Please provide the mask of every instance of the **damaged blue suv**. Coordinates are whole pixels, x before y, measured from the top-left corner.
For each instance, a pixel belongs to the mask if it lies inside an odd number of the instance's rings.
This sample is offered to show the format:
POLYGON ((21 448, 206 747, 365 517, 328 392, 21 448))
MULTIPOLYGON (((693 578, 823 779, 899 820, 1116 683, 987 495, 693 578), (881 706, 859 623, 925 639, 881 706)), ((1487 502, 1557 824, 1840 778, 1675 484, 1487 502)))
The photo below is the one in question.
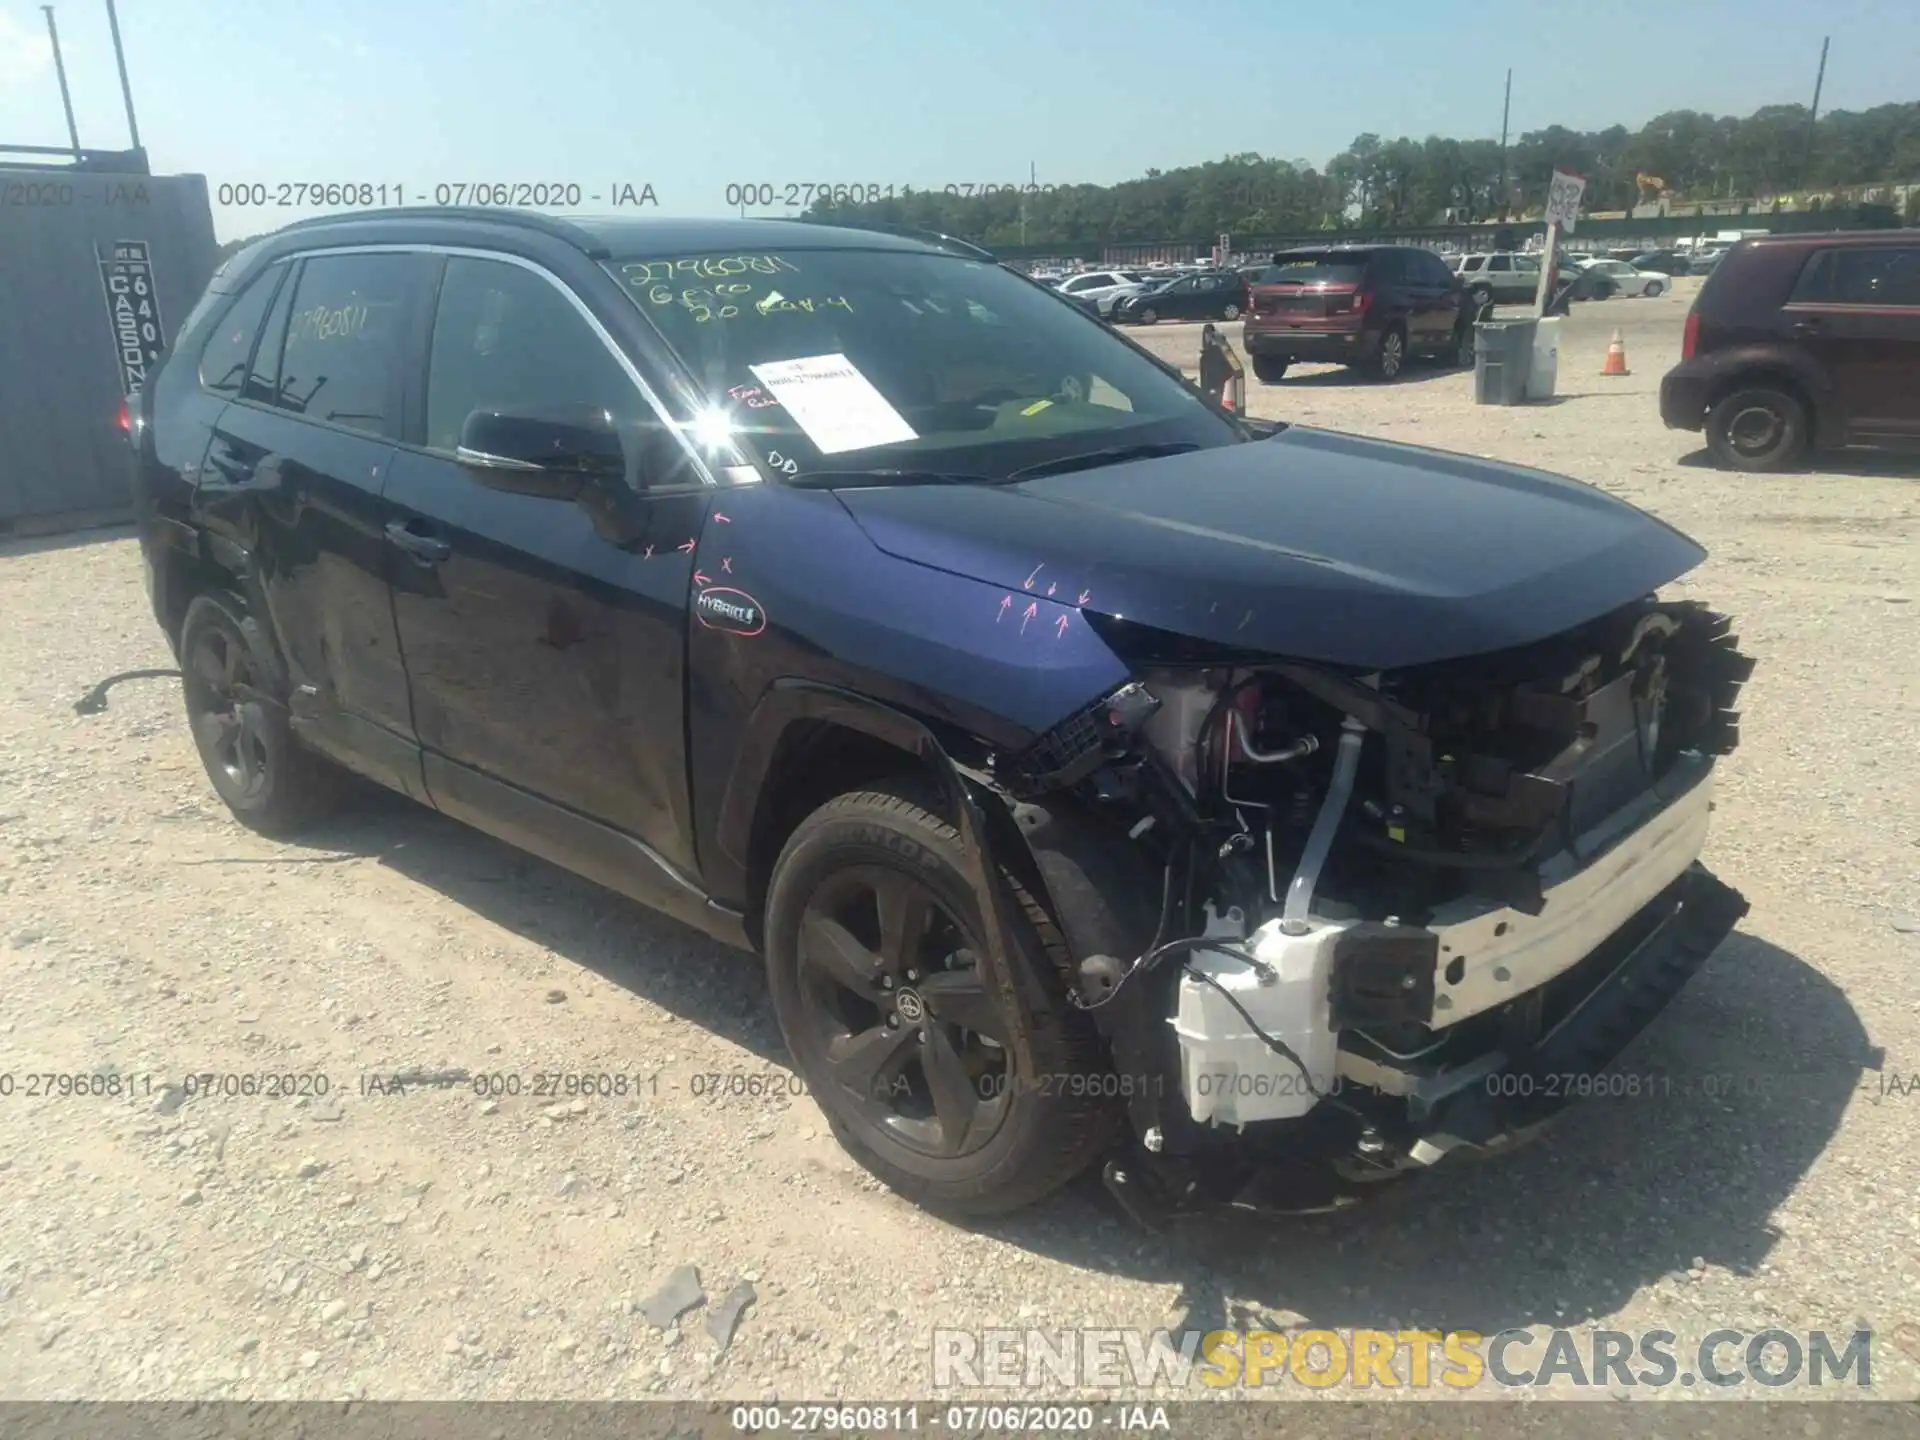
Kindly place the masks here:
POLYGON ((765 957, 772 1001, 795 1065, 847 1148, 888 1185, 940 1211, 989 1214, 1037 1201, 1091 1166, 1142 1221, 1221 1203, 1296 1212, 1346 1203, 1462 1150, 1495 1150, 1535 1131, 1669 1001, 1746 910, 1701 864, 1714 762, 1736 744, 1735 696, 1751 669, 1720 614, 1654 594, 1704 557, 1687 537, 1588 486, 1513 466, 1233 415, 1131 341, 960 242, 770 221, 571 222, 499 211, 404 210, 297 223, 244 249, 219 273, 131 412, 138 515, 154 613, 181 660, 188 718, 214 788, 243 824, 284 836, 345 795, 350 770, 765 957))

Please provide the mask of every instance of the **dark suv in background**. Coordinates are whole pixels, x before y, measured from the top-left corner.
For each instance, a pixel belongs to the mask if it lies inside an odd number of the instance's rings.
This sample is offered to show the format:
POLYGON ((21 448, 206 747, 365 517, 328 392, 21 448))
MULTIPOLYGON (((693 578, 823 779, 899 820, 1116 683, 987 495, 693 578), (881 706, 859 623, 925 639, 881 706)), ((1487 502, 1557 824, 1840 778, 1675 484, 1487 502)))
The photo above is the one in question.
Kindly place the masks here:
POLYGON ((1764 237, 1741 242, 1712 270, 1686 319, 1681 360, 1661 381, 1660 410, 1668 427, 1704 432, 1710 451, 1723 466, 1756 472, 1789 468, 1808 452, 1856 445, 1897 448, 1920 447, 1920 232, 1906 230, 1764 237))
POLYGON ((1258 380, 1278 383, 1294 361, 1346 364, 1385 380, 1395 378, 1410 355, 1437 356, 1457 365, 1472 360, 1474 307, 1460 280, 1437 254, 1410 245, 1303 249, 1283 252, 1252 283, 1242 342, 1258 380))

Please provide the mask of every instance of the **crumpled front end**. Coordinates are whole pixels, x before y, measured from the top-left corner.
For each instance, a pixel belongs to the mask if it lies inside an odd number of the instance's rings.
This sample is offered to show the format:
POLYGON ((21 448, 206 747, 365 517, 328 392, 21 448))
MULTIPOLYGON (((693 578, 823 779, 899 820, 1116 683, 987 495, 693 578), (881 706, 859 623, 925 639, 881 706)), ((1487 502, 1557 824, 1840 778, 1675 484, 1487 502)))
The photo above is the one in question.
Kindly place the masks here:
POLYGON ((1109 1186, 1143 1216, 1223 1201, 1294 1211, 1351 1203, 1372 1186, 1464 1150, 1500 1150, 1533 1133, 1570 1100, 1608 1092, 1605 1068, 1681 987, 1745 913, 1745 902, 1698 863, 1710 819, 1714 762, 1738 744, 1737 694, 1752 670, 1725 618, 1698 603, 1645 600, 1543 641, 1499 653, 1364 676, 1250 655, 1207 654, 1173 636, 1114 627, 1107 639, 1134 669, 1132 681, 997 767, 994 780, 1041 823, 1022 822, 1080 962, 1076 996, 1105 1033, 1134 1125, 1134 1153, 1108 1165, 1109 1186))

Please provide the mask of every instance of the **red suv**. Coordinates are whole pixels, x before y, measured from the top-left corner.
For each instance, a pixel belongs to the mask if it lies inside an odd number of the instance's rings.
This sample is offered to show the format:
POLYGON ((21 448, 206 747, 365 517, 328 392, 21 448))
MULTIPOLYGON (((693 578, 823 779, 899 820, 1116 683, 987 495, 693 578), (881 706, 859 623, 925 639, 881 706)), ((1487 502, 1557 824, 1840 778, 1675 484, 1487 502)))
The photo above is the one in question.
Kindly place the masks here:
POLYGON ((1300 249, 1277 254, 1269 268, 1253 277, 1242 342, 1259 381, 1279 382, 1292 361, 1345 363, 1387 380, 1397 376, 1409 355, 1435 355, 1457 364, 1471 361, 1473 307, 1458 278, 1436 254, 1413 245, 1300 249))
POLYGON ((1781 470, 1794 464, 1809 450, 1859 445, 1906 448, 1920 446, 1920 232, 1901 230, 1765 237, 1739 242, 1713 270, 1687 315, 1681 362, 1663 378, 1660 395, 1662 418, 1670 428, 1704 431, 1709 448, 1721 465, 1748 471, 1781 470))

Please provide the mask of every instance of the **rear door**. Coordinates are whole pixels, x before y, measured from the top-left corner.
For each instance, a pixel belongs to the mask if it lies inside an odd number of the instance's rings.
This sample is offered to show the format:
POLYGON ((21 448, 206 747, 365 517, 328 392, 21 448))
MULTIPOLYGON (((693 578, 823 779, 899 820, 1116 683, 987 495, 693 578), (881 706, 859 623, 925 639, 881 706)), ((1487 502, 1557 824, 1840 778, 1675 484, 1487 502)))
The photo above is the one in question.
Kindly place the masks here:
POLYGON ((1813 253, 1782 312, 1793 337, 1821 360, 1833 380, 1835 399, 1849 443, 1910 442, 1920 438, 1920 244, 1880 246, 1836 246, 1813 253))
POLYGON ((196 499, 211 534, 242 557, 258 593, 252 598, 286 662, 294 728, 318 749, 417 798, 424 798, 407 689, 386 580, 384 488, 401 421, 403 358, 424 309, 431 262, 419 254, 341 250, 290 262, 251 359, 245 383, 216 423, 196 499))
POLYGON ((1423 250, 1409 249, 1400 252, 1406 276, 1405 282, 1409 309, 1409 338, 1412 346, 1421 351, 1433 351, 1450 342, 1455 316, 1452 300, 1452 277, 1438 258, 1423 250))
POLYGON ((1190 320, 1200 318, 1204 301, 1201 283, 1197 278, 1189 276, 1175 282, 1153 300, 1153 306, 1162 319, 1176 319, 1190 320))

